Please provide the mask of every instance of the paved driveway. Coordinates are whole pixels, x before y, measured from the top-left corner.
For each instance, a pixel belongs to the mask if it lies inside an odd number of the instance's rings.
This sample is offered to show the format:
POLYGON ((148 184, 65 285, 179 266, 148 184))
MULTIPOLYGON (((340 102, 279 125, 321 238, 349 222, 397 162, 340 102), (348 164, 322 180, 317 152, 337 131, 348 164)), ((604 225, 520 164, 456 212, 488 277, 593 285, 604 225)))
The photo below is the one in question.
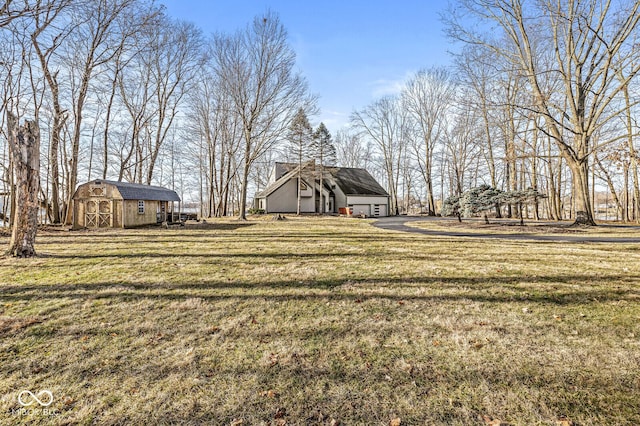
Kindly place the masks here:
MULTIPOLYGON (((640 237, 620 237, 564 235, 525 234, 469 233, 453 231, 439 230, 430 230, 407 226, 407 222, 426 221, 447 221, 452 219, 446 219, 433 217, 415 216, 392 216, 379 219, 373 223, 373 226, 383 229, 397 231, 414 233, 437 236, 491 239, 523 240, 538 241, 567 242, 590 243, 640 243, 640 237)), ((640 226, 638 230, 640 235, 640 226)))

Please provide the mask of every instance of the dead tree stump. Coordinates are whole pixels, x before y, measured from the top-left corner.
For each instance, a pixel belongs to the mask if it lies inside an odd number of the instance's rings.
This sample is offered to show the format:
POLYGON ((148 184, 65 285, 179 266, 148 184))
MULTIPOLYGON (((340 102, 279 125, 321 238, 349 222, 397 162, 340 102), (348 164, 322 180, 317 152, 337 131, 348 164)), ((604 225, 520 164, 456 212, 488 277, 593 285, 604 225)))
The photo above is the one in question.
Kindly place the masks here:
POLYGON ((16 212, 12 218, 12 234, 8 250, 8 254, 15 257, 31 257, 37 255, 34 248, 38 224, 38 196, 40 181, 39 175, 40 165, 40 134, 38 124, 34 121, 26 121, 24 125, 20 127, 16 117, 8 113, 8 140, 13 161, 13 167, 16 180, 15 193, 13 197, 16 212))

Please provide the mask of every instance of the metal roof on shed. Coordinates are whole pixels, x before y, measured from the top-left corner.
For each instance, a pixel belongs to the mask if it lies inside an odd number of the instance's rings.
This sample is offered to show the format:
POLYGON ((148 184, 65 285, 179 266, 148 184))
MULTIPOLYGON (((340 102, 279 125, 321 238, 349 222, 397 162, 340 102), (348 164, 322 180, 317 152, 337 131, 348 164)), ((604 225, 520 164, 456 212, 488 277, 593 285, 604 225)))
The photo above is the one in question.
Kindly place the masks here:
POLYGON ((124 200, 138 200, 161 201, 180 201, 180 198, 175 191, 161 187, 124 182, 105 180, 95 180, 88 183, 95 184, 99 184, 103 183, 116 186, 124 200))

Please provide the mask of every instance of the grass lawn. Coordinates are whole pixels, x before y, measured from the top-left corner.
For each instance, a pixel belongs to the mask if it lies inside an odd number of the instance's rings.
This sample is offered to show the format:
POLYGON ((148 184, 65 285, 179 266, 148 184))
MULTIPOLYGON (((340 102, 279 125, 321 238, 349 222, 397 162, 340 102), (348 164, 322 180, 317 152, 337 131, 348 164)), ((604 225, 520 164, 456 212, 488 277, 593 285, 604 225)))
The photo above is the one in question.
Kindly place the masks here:
POLYGON ((151 229, 39 233, 36 259, 0 258, 0 424, 65 424, 387 425, 484 425, 494 419, 513 425, 639 425, 640 416, 640 245, 548 243, 444 238, 384 231, 371 227, 368 221, 342 218, 290 218, 279 223, 257 218, 245 223, 220 220, 207 229, 151 229), (36 403, 22 410, 17 398, 21 390, 51 391, 55 401, 43 411, 36 403))

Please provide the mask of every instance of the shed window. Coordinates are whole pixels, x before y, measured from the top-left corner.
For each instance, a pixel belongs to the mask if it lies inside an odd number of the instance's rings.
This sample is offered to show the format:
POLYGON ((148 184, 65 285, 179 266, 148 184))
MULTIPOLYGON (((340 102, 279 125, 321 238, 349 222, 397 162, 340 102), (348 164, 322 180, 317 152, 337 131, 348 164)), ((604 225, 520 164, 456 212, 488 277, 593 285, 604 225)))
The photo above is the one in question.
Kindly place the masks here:
POLYGON ((139 200, 138 203, 138 214, 144 214, 145 212, 145 204, 144 200, 139 200))

